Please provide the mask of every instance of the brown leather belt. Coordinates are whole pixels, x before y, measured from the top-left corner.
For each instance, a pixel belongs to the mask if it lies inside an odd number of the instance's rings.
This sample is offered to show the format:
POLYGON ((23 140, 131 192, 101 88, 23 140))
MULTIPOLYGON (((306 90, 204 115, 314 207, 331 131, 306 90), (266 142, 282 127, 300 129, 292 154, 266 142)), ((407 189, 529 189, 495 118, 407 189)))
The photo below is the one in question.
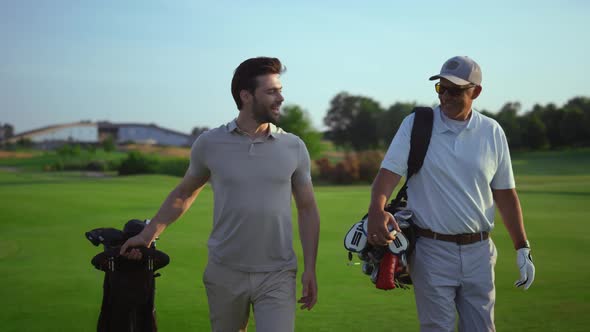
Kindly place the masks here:
POLYGON ((416 235, 438 240, 449 242, 453 242, 459 245, 465 245, 474 243, 485 240, 489 238, 489 232, 469 233, 459 234, 453 235, 436 233, 431 230, 427 229, 423 229, 419 227, 415 226, 416 231, 416 235))

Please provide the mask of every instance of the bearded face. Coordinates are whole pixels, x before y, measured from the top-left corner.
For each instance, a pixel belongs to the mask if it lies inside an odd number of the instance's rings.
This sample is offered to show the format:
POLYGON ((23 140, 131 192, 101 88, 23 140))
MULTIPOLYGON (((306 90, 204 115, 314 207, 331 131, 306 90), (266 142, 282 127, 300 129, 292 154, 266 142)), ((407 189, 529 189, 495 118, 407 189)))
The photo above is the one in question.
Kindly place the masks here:
POLYGON ((265 123, 271 123, 277 125, 280 115, 280 103, 276 103, 268 105, 260 101, 254 96, 252 107, 253 117, 256 122, 260 124, 265 123))
POLYGON ((282 86, 278 74, 271 74, 269 75, 264 75, 257 78, 258 82, 258 85, 254 93, 252 101, 252 115, 254 120, 259 124, 266 123, 270 123, 277 124, 280 116, 280 107, 284 99, 282 95, 282 86))

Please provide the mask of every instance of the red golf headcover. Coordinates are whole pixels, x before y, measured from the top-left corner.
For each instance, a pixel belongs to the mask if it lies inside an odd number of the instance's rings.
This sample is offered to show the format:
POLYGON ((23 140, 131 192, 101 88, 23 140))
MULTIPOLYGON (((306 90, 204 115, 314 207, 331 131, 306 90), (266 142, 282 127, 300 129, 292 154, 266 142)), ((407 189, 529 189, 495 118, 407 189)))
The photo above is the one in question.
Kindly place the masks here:
POLYGON ((390 290, 396 288, 394 280, 394 272, 398 265, 398 257, 394 255, 390 252, 386 251, 380 262, 378 275, 376 283, 376 288, 384 290, 390 290))

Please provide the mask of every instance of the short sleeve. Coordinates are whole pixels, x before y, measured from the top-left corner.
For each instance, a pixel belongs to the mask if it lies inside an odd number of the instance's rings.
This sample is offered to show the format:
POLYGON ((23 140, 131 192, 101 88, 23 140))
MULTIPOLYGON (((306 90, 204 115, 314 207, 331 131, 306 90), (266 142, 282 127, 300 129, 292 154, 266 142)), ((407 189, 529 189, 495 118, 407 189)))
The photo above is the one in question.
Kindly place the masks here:
POLYGON ((308 151, 303 141, 298 138, 298 160, 296 169, 292 175, 291 180, 293 185, 300 185, 304 184, 311 183, 310 158, 308 151))
POLYGON ((382 162, 381 167, 402 176, 405 176, 407 172, 407 164, 410 147, 411 130, 414 120, 414 114, 412 113, 403 120, 386 153, 382 162))
POLYGON ((195 141, 191 149, 190 162, 188 170, 188 174, 197 177, 204 176, 209 174, 209 170, 207 166, 205 161, 206 141, 205 133, 202 133, 195 141))
POLYGON ((495 133, 497 145, 497 150, 498 166, 490 184, 491 188, 500 190, 505 189, 510 189, 515 188, 515 182, 512 167, 510 154, 506 136, 504 132, 501 127, 497 124, 497 130, 495 133))

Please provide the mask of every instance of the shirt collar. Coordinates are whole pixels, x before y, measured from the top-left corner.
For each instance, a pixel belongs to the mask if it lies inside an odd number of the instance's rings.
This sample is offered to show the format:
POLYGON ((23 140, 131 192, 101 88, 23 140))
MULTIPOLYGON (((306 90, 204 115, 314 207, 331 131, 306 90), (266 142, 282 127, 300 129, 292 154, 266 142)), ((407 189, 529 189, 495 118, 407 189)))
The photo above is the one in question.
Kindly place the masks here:
POLYGON ((480 118, 480 114, 476 110, 472 108, 471 115, 471 116, 467 125, 465 129, 469 130, 474 129, 481 119, 480 118))
MULTIPOLYGON (((230 122, 226 125, 227 131, 231 133, 231 132, 235 132, 242 135, 246 135, 247 134, 244 132, 238 127, 237 122, 237 117, 230 122)), ((273 123, 269 123, 269 132, 267 136, 265 137, 270 137, 274 139, 278 137, 277 133, 279 132, 279 128, 274 125, 273 123)))
POLYGON ((277 133, 279 132, 279 128, 272 123, 269 123, 269 134, 268 136, 273 138, 277 138, 278 137, 277 133))
POLYGON ((440 106, 437 106, 434 110, 434 120, 433 124, 434 130, 438 133, 443 133, 451 130, 444 122, 442 118, 442 111, 440 110, 440 106))
MULTIPOLYGON (((434 123, 433 121, 434 130, 438 133, 442 133, 448 131, 452 131, 444 122, 442 118, 443 115, 439 104, 434 110, 434 123)), ((465 128, 465 130, 470 130, 475 128, 480 119, 479 112, 472 108, 471 115, 465 128)))

